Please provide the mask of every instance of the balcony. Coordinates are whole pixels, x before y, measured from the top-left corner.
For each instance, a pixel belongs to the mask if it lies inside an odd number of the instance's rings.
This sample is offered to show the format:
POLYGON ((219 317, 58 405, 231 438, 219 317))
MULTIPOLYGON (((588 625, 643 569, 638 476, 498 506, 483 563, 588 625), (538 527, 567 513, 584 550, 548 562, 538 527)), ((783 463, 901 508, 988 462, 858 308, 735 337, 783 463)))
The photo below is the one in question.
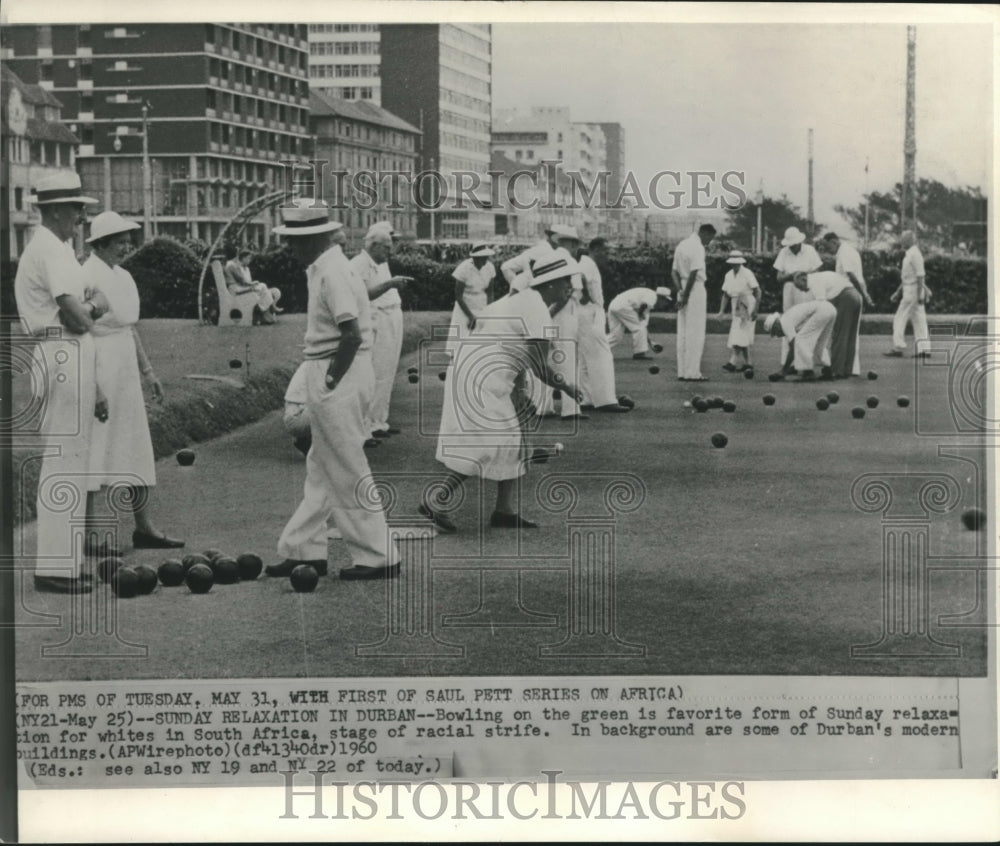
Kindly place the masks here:
POLYGON ((80 90, 93 90, 93 80, 84 80, 82 79, 77 81, 77 88, 80 90))

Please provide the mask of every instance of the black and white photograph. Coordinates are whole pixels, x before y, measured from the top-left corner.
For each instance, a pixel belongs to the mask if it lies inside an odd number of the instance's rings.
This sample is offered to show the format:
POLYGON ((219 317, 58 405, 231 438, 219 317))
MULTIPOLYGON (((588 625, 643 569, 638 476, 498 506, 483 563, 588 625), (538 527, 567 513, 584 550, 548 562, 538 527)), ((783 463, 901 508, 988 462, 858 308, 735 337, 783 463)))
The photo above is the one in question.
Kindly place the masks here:
POLYGON ((924 839, 997 837, 996 321, 994 184, 997 12, 988 5, 428 3, 56 7, 17 0, 0 21, 2 84, 2 488, 0 759, 5 840, 267 839, 924 839), (774 810, 812 802, 823 811, 788 820, 774 810), (961 823, 953 823, 958 785, 968 788, 961 823))

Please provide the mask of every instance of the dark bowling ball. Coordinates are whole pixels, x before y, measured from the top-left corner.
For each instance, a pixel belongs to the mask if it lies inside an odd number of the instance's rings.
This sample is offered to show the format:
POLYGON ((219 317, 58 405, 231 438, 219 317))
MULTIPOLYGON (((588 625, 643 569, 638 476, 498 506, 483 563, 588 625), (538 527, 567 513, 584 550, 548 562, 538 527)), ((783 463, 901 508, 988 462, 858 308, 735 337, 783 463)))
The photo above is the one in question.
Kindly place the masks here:
POLYGON ((711 442, 714 447, 720 449, 725 447, 728 443, 728 437, 724 433, 718 432, 711 435, 711 442))
POLYGON ((214 576, 210 567, 206 564, 196 563, 188 571, 185 577, 185 581, 191 592, 199 594, 207 593, 211 588, 214 582, 214 576))
POLYGON ((314 590, 318 583, 318 573, 311 565, 305 564, 300 564, 293 569, 290 575, 290 580, 295 592, 310 593, 314 590))
POLYGON ((709 402, 702 398, 698 398, 691 403, 694 409, 698 412, 702 413, 706 412, 709 408, 709 402))
POLYGON ((263 565, 263 561, 258 555, 251 553, 245 553, 238 556, 236 560, 240 579, 250 581, 257 579, 262 571, 263 565))
POLYGON ((193 450, 187 449, 182 449, 176 453, 176 461, 182 466, 189 466, 193 464, 195 460, 195 454, 193 450))
POLYGON ((717 409, 723 408, 724 404, 724 400, 721 396, 716 396, 711 399, 710 404, 712 408, 717 409))
POLYGON ((873 381, 878 379, 878 374, 874 371, 867 371, 867 379, 873 381))
POLYGON ((835 391, 830 391, 826 396, 826 397, 830 404, 834 404, 838 403, 840 398, 839 394, 835 391))
POLYGON ((619 405, 627 408, 634 409, 636 404, 634 400, 627 395, 622 395, 618 397, 618 401, 619 405))
POLYGON ((731 413, 735 412, 736 408, 735 402, 729 401, 725 401, 722 407, 725 413, 731 413))
POLYGON ((852 409, 852 416, 856 419, 861 419, 865 417, 866 411, 864 407, 857 406, 852 409))
POLYGON ((775 396, 770 394, 763 395, 763 401, 765 405, 772 406, 775 404, 776 400, 775 396))
POLYGON ((816 400, 816 406, 818 410, 824 411, 828 409, 830 405, 830 401, 825 397, 822 397, 816 400))
POLYGON ((662 345, 654 342, 651 346, 653 352, 658 354, 662 353, 664 349, 662 345))
POLYGON ((212 560, 204 555, 193 553, 183 556, 182 563, 185 574, 194 566, 198 564, 202 564, 209 567, 212 560))
POLYGON ((986 523, 986 514, 982 509, 973 507, 964 511, 961 517, 963 524, 967 530, 973 531, 977 531, 985 529, 986 523))
POLYGON ((447 372, 445 371, 439 371, 438 376, 439 380, 444 381, 446 380, 447 376, 447 372))
POLYGON ((746 368, 743 373, 745 379, 750 380, 754 378, 755 374, 754 369, 751 367, 746 368))
POLYGON ((234 358, 229 361, 229 365, 231 369, 239 369, 243 367, 243 361, 234 358))
POLYGON ((223 556, 224 554, 222 550, 214 548, 203 550, 202 555, 211 561, 223 556))
POLYGON ((417 367, 415 366, 411 366, 407 368, 407 373, 410 374, 416 374, 419 372, 417 367))
POLYGON ((650 366, 649 369, 650 374, 655 375, 659 374, 660 370, 659 366, 655 366, 650 366))
POLYGON ((868 408, 873 409, 879 405, 879 398, 873 395, 868 397, 866 401, 868 408))
POLYGON ((152 593, 156 586, 158 581, 158 577, 157 572, 147 565, 140 565, 135 568, 135 572, 138 579, 138 593, 144 595, 152 593))
POLYGON ((419 380, 419 376, 414 373, 408 376, 408 381, 412 384, 416 384, 419 380))
POLYGON ((907 408, 910 404, 910 398, 904 395, 897 397, 897 405, 901 408, 907 408))
POLYGON ((126 567, 120 567, 111 577, 110 584, 116 596, 123 599, 135 597, 139 591, 139 578, 137 574, 133 569, 126 567))
POLYGON ((171 587, 180 585, 184 581, 185 569, 183 564, 180 560, 174 559, 167 559, 161 563, 157 571, 160 583, 166 587, 171 587))
POLYGON ((105 582, 110 582, 115 572, 124 565, 123 559, 112 557, 101 559, 97 566, 97 571, 100 579, 105 582))
POLYGON ((211 567, 215 581, 220 584, 232 584, 239 581, 239 568, 236 560, 226 555, 212 561, 211 567))

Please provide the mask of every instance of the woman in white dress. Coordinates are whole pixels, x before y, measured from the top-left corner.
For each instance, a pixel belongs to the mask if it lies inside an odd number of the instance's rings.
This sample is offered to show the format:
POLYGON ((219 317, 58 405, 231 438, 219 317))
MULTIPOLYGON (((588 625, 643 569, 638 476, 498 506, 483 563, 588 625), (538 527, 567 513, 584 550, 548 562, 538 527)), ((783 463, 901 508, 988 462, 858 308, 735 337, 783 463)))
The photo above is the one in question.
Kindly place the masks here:
POLYGON ((489 304, 489 290, 496 275, 495 265, 488 259, 495 253, 488 245, 481 244, 474 246, 469 257, 458 265, 452 275, 456 281, 455 300, 446 348, 453 355, 461 340, 469 335, 475 326, 477 315, 489 304))
POLYGON ((761 295, 760 287, 753 272, 746 266, 746 260, 741 251, 734 249, 726 260, 732 269, 726 275, 722 288, 722 299, 718 317, 723 318, 728 300, 732 302, 732 321, 727 344, 732 351, 729 361, 722 368, 730 372, 742 371, 752 368, 750 350, 754 342, 755 326, 761 295))
MULTIPOLYGON (((91 224, 91 237, 87 239, 92 251, 84 265, 88 290, 101 292, 108 299, 109 311, 94 323, 97 379, 108 399, 109 413, 107 422, 95 424, 91 443, 88 488, 91 501, 103 486, 125 485, 134 519, 133 546, 137 548, 177 548, 185 546, 183 541, 171 539, 154 527, 149 514, 149 488, 155 485, 154 459, 140 375, 146 378, 154 399, 162 403, 162 388, 154 373, 135 329, 140 310, 139 296, 133 277, 119 265, 131 248, 130 231, 140 227, 109 210, 97 216, 91 224)), ((117 554, 117 550, 107 549, 107 554, 117 554)))
POLYGON ((473 476, 498 482, 496 505, 490 521, 493 528, 534 528, 538 525, 518 515, 515 500, 517 479, 524 474, 528 454, 521 430, 521 422, 512 397, 518 375, 530 369, 541 381, 581 400, 580 390, 556 374, 548 365, 550 341, 545 338, 545 331, 551 322, 550 310, 565 303, 572 294, 572 276, 581 270, 566 250, 558 249, 550 257, 536 262, 527 277, 526 286, 515 295, 506 295, 482 309, 468 338, 457 347, 453 366, 448 369, 436 457, 451 471, 441 484, 425 497, 418 510, 444 532, 455 532, 455 524, 441 512, 451 502, 466 478, 473 476))

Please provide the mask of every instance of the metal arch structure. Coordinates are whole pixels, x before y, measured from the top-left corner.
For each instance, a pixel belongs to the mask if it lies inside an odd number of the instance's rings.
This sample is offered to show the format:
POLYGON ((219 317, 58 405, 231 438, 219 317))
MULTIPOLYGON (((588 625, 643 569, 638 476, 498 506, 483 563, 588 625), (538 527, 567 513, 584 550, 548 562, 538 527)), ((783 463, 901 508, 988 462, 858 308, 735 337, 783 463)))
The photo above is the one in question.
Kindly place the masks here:
POLYGON ((228 235, 232 233, 234 238, 238 238, 253 219, 260 213, 277 205, 286 198, 287 192, 283 190, 269 193, 248 203, 239 210, 230 222, 226 225, 212 244, 205 257, 199 279, 198 290, 198 306, 199 324, 205 324, 203 297, 204 281, 211 263, 217 251, 228 235))

